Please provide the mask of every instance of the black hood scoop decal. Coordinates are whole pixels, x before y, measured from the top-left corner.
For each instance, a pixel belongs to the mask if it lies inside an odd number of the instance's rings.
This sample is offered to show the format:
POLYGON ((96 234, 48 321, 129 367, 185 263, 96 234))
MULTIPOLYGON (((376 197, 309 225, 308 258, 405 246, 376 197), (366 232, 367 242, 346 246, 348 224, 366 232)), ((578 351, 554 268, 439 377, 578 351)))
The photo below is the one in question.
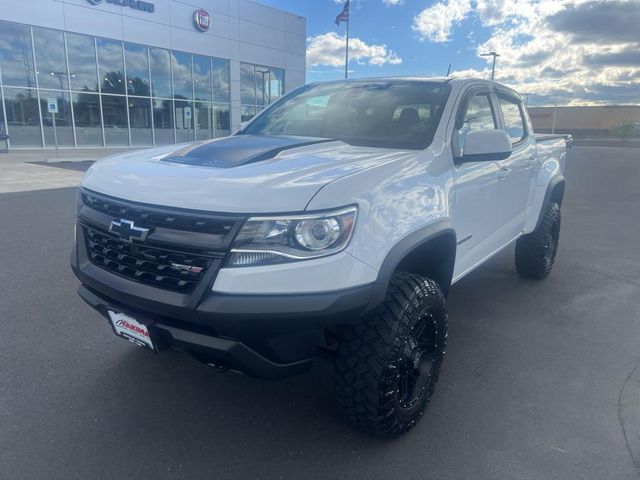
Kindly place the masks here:
POLYGON ((163 161, 188 165, 224 168, 231 168, 270 159, 286 150, 321 143, 329 142, 333 139, 306 137, 275 136, 240 135, 235 135, 220 140, 212 141, 183 149, 161 160, 163 161))

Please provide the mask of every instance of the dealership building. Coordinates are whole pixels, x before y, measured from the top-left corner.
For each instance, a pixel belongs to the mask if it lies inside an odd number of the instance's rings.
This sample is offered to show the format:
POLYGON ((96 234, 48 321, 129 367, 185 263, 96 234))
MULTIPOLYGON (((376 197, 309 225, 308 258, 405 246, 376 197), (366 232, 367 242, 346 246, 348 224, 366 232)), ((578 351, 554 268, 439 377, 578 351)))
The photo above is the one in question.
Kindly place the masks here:
POLYGON ((248 0, 0 0, 0 137, 9 136, 10 148, 92 147, 149 146, 210 139, 228 135, 271 102, 305 82, 306 19, 248 0))

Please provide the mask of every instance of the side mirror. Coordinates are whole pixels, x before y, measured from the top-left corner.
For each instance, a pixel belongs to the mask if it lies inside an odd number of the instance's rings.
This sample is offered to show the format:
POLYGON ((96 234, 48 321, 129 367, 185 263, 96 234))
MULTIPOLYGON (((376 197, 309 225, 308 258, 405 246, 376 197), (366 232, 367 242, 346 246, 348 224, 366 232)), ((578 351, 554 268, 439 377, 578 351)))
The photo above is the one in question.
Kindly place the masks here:
POLYGON ((460 163, 485 161, 493 161, 506 159, 512 154, 512 146, 510 138, 505 131, 497 129, 489 130, 472 130, 467 133, 464 143, 463 155, 459 160, 460 163))

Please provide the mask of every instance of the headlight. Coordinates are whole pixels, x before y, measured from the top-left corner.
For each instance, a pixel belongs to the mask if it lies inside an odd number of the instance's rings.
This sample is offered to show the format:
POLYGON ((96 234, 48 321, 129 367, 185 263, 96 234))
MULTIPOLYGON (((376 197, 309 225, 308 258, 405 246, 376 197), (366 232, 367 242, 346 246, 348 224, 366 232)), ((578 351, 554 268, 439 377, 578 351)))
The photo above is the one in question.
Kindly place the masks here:
POLYGON ((247 220, 236 237, 227 266, 250 266, 275 264, 321 257, 337 253, 346 247, 351 237, 355 223, 358 208, 351 206, 340 210, 303 215, 295 215, 279 217, 254 217, 247 220))

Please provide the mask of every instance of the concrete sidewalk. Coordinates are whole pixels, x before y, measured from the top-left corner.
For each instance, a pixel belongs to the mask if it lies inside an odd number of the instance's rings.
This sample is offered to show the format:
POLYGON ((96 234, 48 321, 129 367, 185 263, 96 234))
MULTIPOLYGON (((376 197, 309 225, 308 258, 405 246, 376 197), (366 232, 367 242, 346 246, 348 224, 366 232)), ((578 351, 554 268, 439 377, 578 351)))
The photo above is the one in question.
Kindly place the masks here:
POLYGON ((131 150, 130 148, 94 148, 90 149, 61 149, 57 151, 49 149, 18 150, 5 154, 0 154, 0 193, 18 192, 73 187, 77 186, 90 163, 110 155, 121 153, 131 150))

